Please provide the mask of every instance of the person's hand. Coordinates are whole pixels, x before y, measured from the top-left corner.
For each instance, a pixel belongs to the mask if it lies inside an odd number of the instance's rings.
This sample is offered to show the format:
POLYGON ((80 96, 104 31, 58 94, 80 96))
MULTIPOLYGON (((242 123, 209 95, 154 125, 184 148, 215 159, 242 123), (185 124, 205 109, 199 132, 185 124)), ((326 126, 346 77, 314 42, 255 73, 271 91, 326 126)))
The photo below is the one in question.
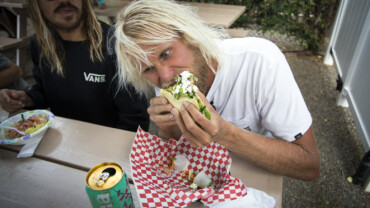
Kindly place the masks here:
POLYGON ((159 136, 163 137, 165 139, 173 138, 177 138, 179 137, 181 132, 180 131, 177 126, 177 124, 171 112, 174 107, 170 104, 166 98, 162 97, 155 97, 150 100, 150 105, 147 110, 149 114, 151 121, 152 121, 157 125, 160 130, 159 132, 159 136))
POLYGON ((147 110, 150 116, 150 119, 160 128, 167 128, 165 127, 176 125, 176 121, 175 121, 173 116, 171 113, 172 108, 173 110, 173 106, 169 103, 167 99, 163 97, 155 97, 150 100, 150 105, 147 110))
POLYGON ((0 91, 0 104, 4 110, 10 113, 12 113, 20 109, 25 107, 26 103, 28 97, 24 91, 13 90, 7 89, 3 89, 1 90, 0 91))
POLYGON ((223 119, 219 115, 207 100, 203 94, 198 91, 197 94, 206 106, 211 114, 211 120, 209 120, 192 104, 185 102, 183 107, 180 112, 174 108, 172 110, 175 120, 181 131, 183 136, 187 138, 190 143, 194 146, 202 147, 208 144, 213 141, 217 141, 218 139, 223 138, 226 134, 227 125, 228 123, 223 119))

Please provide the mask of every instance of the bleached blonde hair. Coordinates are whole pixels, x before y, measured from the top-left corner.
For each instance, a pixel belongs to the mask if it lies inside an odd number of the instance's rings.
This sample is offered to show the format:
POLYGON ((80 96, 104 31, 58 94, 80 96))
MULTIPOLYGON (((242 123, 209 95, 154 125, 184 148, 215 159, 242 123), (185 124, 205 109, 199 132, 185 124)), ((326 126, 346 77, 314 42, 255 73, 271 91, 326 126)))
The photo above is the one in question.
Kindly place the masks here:
POLYGON ((173 41, 177 38, 185 42, 191 48, 198 49, 208 67, 215 73, 218 69, 213 69, 212 64, 217 62, 219 67, 222 61, 222 54, 217 44, 217 40, 228 38, 228 35, 223 28, 207 25, 204 21, 200 19, 193 7, 177 3, 171 0, 141 0, 132 2, 127 6, 118 14, 115 26, 115 36, 116 40, 115 47, 117 57, 119 84, 122 88, 126 84, 132 84, 138 92, 149 95, 153 86, 145 77, 142 72, 144 70, 141 64, 152 66, 147 57, 150 52, 146 52, 138 46, 148 46, 165 43, 173 41))
MULTIPOLYGON (((39 0, 27 0, 28 6, 29 16, 32 21, 33 27, 35 31, 37 41, 41 49, 41 53, 40 60, 44 57, 52 70, 57 70, 58 75, 64 76, 64 70, 65 52, 63 46, 60 42, 60 40, 56 39, 52 27, 45 18, 40 8, 39 0)), ((90 58, 93 61, 103 61, 102 48, 102 29, 91 4, 90 0, 82 0, 82 16, 84 23, 83 27, 86 32, 86 40, 89 44, 90 58)), ((40 63, 41 66, 41 60, 40 63)))

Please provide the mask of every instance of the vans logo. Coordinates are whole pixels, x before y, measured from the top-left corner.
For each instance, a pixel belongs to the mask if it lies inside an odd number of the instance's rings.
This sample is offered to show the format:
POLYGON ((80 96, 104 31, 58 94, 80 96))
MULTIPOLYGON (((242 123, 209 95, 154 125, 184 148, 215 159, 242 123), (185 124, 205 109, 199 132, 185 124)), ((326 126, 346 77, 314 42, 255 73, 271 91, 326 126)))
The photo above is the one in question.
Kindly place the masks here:
POLYGON ((85 81, 89 82, 100 83, 104 83, 105 81, 105 75, 103 75, 91 73, 86 74, 84 71, 84 73, 85 81))
POLYGON ((294 136, 296 140, 302 137, 303 136, 302 133, 298 133, 298 134, 294 136))

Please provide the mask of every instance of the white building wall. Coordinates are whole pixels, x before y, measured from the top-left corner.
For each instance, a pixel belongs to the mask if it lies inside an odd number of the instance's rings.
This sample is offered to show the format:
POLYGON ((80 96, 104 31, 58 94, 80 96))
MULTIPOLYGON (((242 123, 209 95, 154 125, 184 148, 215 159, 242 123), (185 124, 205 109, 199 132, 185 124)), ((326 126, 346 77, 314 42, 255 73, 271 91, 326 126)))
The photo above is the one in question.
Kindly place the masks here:
POLYGON ((354 117, 358 131, 360 135, 365 151, 369 151, 370 147, 370 11, 370 0, 342 0, 338 13, 333 31, 324 62, 329 63, 332 61, 338 74, 341 78, 343 82, 343 89, 338 98, 338 104, 344 106, 348 103, 354 117))
POLYGON ((339 27, 338 33, 332 48, 332 53, 336 62, 338 72, 342 79, 347 75, 359 39, 361 35, 362 29, 364 26, 367 15, 369 10, 370 4, 370 0, 350 0, 346 1, 343 13, 343 17, 339 27))

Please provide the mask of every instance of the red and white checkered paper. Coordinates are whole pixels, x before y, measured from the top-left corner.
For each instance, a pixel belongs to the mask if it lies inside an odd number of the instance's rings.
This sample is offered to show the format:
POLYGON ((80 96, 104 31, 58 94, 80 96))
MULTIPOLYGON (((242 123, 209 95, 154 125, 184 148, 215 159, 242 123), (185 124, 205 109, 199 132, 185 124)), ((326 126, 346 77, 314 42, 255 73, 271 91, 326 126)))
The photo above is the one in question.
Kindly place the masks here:
POLYGON ((142 207, 184 207, 188 205, 192 202, 201 199, 202 203, 209 206, 218 203, 236 199, 247 195, 247 190, 245 185, 238 179, 229 175, 229 172, 232 160, 227 150, 224 146, 213 142, 202 148, 198 148, 192 147, 186 138, 182 138, 178 141, 172 139, 166 143, 156 136, 146 132, 139 128, 136 135, 130 156, 132 175, 139 198, 142 207), (173 170, 169 176, 162 172, 163 168, 162 166, 166 166, 171 159, 180 154, 185 156, 190 161, 189 170, 200 171, 205 170, 206 174, 211 177, 214 184, 214 189, 204 188, 198 190, 194 190, 189 186, 189 182, 185 180, 181 180, 185 176, 181 176, 182 172, 173 170))

